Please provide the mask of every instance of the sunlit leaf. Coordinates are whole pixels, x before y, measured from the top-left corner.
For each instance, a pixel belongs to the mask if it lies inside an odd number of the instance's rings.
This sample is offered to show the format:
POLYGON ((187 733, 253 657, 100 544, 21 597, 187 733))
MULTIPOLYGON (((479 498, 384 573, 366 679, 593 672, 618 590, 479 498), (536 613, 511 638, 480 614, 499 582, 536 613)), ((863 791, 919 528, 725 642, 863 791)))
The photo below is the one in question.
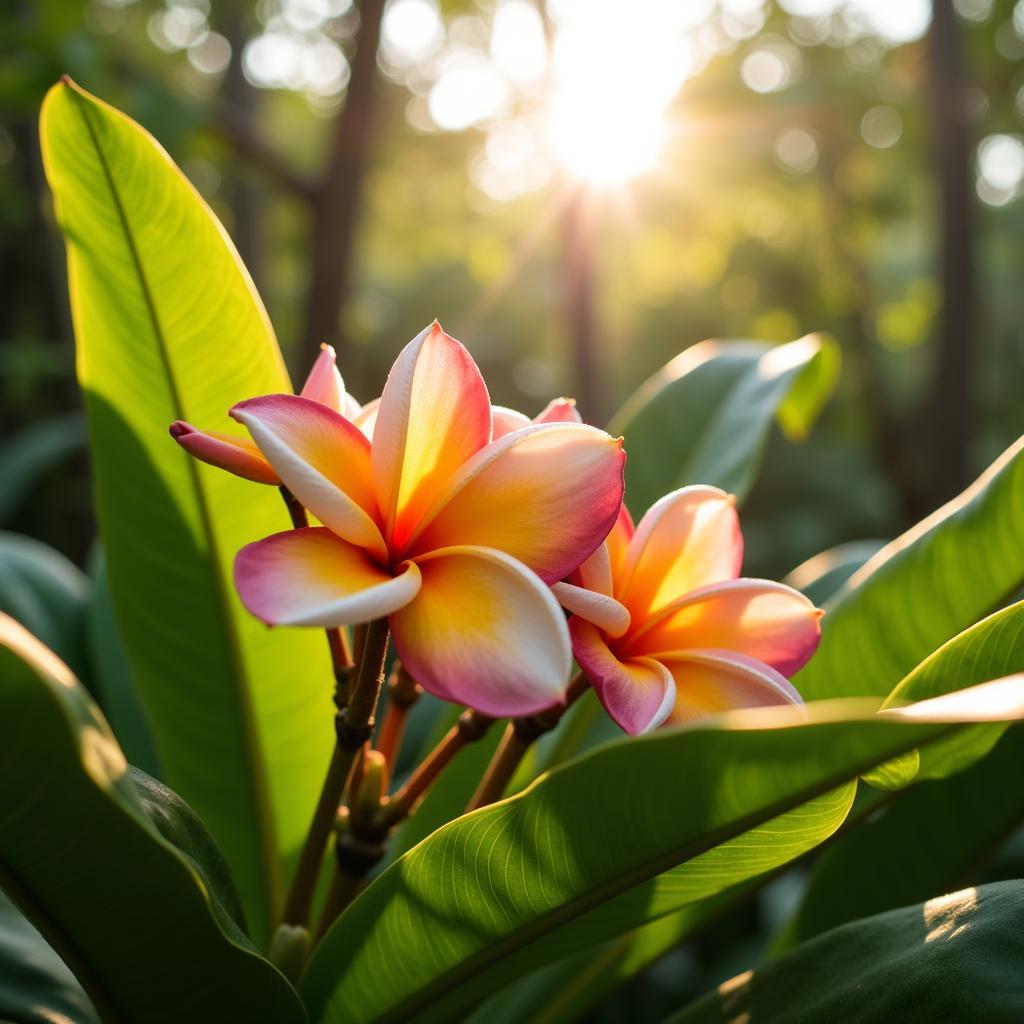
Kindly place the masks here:
POLYGON ((833 341, 811 335, 783 346, 744 342, 706 341, 686 350, 649 380, 631 397, 610 424, 611 433, 624 435, 629 456, 626 465, 626 500, 635 517, 640 515, 663 494, 684 484, 700 483, 718 486, 743 498, 752 486, 772 423, 779 419, 792 437, 804 437, 833 390, 838 373, 838 349, 833 341))
MULTIPOLYGON (((955 687, 959 688, 1024 670, 1024 602, 1019 602, 992 615, 953 638, 926 659, 902 680, 884 702, 883 707, 895 707, 948 693, 955 687)), ((985 725, 965 730, 922 751, 911 753, 865 777, 870 781, 888 789, 899 788, 916 779, 941 778, 972 764, 992 748, 1004 731, 1004 725, 985 725)))
POLYGON ((236 400, 290 388, 263 308, 221 225, 156 142, 134 122, 69 82, 53 87, 44 104, 41 127, 44 162, 66 241, 79 377, 87 407, 96 500, 117 619, 157 748, 163 776, 200 813, 228 857, 255 937, 264 938, 283 889, 282 866, 299 846, 310 818, 331 746, 330 671, 322 636, 299 630, 269 631, 241 609, 230 580, 233 555, 243 544, 288 526, 276 491, 239 480, 191 460, 167 437, 168 424, 180 417, 212 429, 227 429, 226 411, 236 400))
POLYGON ((1015 677, 875 717, 873 701, 816 705, 805 720, 800 709, 760 709, 608 745, 542 777, 524 793, 446 825, 393 864, 345 911, 316 952, 301 986, 313 1020, 331 1022, 393 1021, 419 1013, 423 1020, 451 1020, 505 982, 545 962, 619 934, 783 864, 821 842, 841 824, 848 811, 857 773, 962 728, 965 721, 1013 720, 1024 713, 1024 680, 1015 677))
POLYGON ((1024 580, 1024 442, 1023 438, 1013 445, 963 494, 887 546, 857 571, 826 606, 821 647, 808 664, 793 681, 805 699, 861 695, 885 696, 908 673, 939 646, 1011 597, 1024 580))

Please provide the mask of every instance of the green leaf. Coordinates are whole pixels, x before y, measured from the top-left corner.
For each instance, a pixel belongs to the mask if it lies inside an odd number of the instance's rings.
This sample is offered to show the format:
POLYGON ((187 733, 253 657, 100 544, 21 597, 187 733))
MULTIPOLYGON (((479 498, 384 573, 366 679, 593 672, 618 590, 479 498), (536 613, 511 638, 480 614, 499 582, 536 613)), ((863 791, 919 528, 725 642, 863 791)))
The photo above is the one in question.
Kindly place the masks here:
POLYGON ((975 721, 1008 720, 1024 713, 1024 679, 1014 678, 877 716, 875 701, 822 704, 806 709, 778 708, 733 713, 695 725, 613 743, 541 777, 526 792, 444 826, 382 873, 345 912, 319 945, 301 985, 313 1021, 353 1023, 409 1019, 451 1020, 505 982, 545 962, 623 932, 786 863, 828 837, 846 818, 858 773, 975 721))
POLYGON ((720 1024, 724 1021, 856 1021, 860 1024, 933 1024, 937 1021, 1019 1021, 1024 1000, 1024 978, 1019 967, 1024 957, 1024 882, 1011 881, 972 888, 837 928, 767 965, 735 977, 670 1019, 665 1024, 720 1024))
MULTIPOLYGON (((949 693, 954 687, 961 688, 1024 670, 1024 600, 992 615, 947 642, 904 678, 886 699, 882 707, 893 707, 949 693)), ((963 731, 920 752, 912 752, 890 765, 883 766, 884 774, 868 773, 864 778, 887 789, 901 788, 915 779, 941 778, 967 767, 990 751, 1006 728, 1002 725, 985 725, 963 731)))
POLYGON ((89 572, 93 583, 86 609, 86 636, 93 689, 129 762, 151 775, 160 777, 161 773, 151 730, 142 709, 124 650, 111 598, 105 556, 97 544, 90 559, 89 572))
POLYGON ((624 934, 595 949, 590 947, 565 959, 549 965, 499 991, 472 1014, 466 1024, 518 1024, 527 1020, 532 1024, 563 1024, 584 1018, 585 1014, 632 977, 644 970, 673 948, 684 942, 710 921, 730 909, 734 903, 754 889, 756 883, 747 883, 692 904, 624 934))
POLYGON ((58 551, 34 539, 9 532, 0 532, 0 612, 8 613, 80 674, 87 674, 87 660, 84 644, 84 611, 89 589, 88 579, 77 567, 58 551))
POLYGON ((211 896, 211 905, 229 931, 236 929, 245 933, 244 913, 223 855, 199 818, 181 797, 137 767, 129 766, 129 773, 143 810, 161 835, 187 858, 211 896))
POLYGON ((960 774, 941 780, 914 785, 885 807, 886 796, 876 792, 873 800, 881 808, 863 824, 837 839, 816 858, 800 906, 776 942, 776 949, 785 950, 844 923, 925 899, 931 893, 944 892, 964 884, 1002 842, 1024 822, 1024 788, 1015 782, 1024 776, 1024 730, 1011 730, 1001 739, 992 753, 960 774))
POLYGON ((85 432, 81 414, 77 412, 48 418, 30 424, 0 447, 0 479, 4 482, 0 492, 0 524, 6 523, 22 504, 39 481, 84 446, 85 432))
POLYGON ((101 1024, 86 994, 69 969, 38 932, 0 891, 0 1020, 22 1024, 101 1024))
POLYGON ((803 592, 811 601, 820 606, 832 598, 843 584, 885 545, 885 541, 875 540, 852 541, 837 546, 812 557, 794 569, 782 582, 803 592))
MULTIPOLYGON (((389 855, 392 859, 408 850, 448 822, 462 815, 476 790, 497 747, 504 729, 504 723, 495 723, 482 738, 469 744, 461 751, 433 785, 410 819, 404 823, 394 840, 389 855)), ((455 709, 454 715, 444 715, 442 721, 446 724, 453 724, 461 710, 455 709)), ((429 753, 430 746, 423 753, 429 753)))
POLYGON ((792 437, 804 437, 835 387, 838 372, 839 350, 835 343, 820 336, 812 335, 779 347, 751 342, 706 341, 689 348, 645 383, 613 418, 609 431, 624 435, 629 453, 625 471, 627 503, 637 517, 662 495, 685 484, 701 483, 718 486, 743 498, 752 486, 772 422, 778 419, 792 437))
POLYGON ((193 859, 181 854, 152 824, 120 750, 104 718, 66 666, 14 621, 0 615, 0 884, 78 976, 104 1022, 222 1024, 227 1020, 280 1024, 301 1024, 306 1017, 295 993, 274 967, 257 953, 239 929, 218 913, 193 859))
POLYGON ((807 701, 836 696, 887 695, 908 672, 945 642, 993 610, 1015 592, 1024 578, 1024 437, 1011 447, 964 493, 887 546, 858 571, 826 606, 822 642, 815 656, 794 678, 794 683, 807 701))
POLYGON ((310 630, 268 630, 242 609, 230 580, 234 554, 243 544, 289 526, 276 490, 234 478, 190 459, 167 435, 168 424, 179 417, 213 429, 231 429, 225 413, 234 402, 249 396, 290 390, 271 328, 250 280, 218 221, 155 141, 138 125, 68 81, 52 88, 43 107, 41 129, 44 162, 67 247, 79 376, 87 407, 96 499, 116 614, 140 696, 154 735, 164 779, 199 812, 228 858, 255 937, 264 941, 283 890, 283 867, 297 850, 310 820, 333 742, 329 662, 322 636, 310 630))

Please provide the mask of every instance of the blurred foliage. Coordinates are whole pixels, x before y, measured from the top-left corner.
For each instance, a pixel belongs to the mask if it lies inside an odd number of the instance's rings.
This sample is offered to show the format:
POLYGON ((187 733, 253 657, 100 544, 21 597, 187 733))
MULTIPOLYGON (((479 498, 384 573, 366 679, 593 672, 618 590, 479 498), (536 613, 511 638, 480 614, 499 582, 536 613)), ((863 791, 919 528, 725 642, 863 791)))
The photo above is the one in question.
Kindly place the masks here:
MULTIPOLYGON (((924 39, 895 44, 850 4, 704 3, 687 38, 693 67, 667 114, 673 130, 655 169, 598 198, 593 229, 601 406, 606 414, 658 367, 690 345, 714 335, 784 342, 814 329, 829 332, 848 351, 843 388, 814 438, 796 453, 772 442, 779 465, 750 503, 750 568, 781 573, 826 546, 859 537, 894 535, 921 511, 902 493, 908 482, 886 465, 878 405, 887 402, 913 456, 942 299, 936 280, 936 200, 924 39), (834 13, 810 17, 789 12, 831 8, 834 13)), ((270 0, 209 4, 202 0, 20 0, 1 11, 0 265, 12 299, 0 311, 0 429, 5 439, 30 422, 76 407, 62 270, 37 156, 35 118, 44 89, 65 71, 145 124, 181 164, 239 242, 293 364, 308 298, 312 207, 297 187, 321 174, 359 19, 348 0, 270 0), (292 87, 271 88, 256 45, 270 35, 293 46, 292 87), (326 47, 334 56, 335 79, 315 77, 326 47), (235 73, 244 55, 250 82, 235 73)), ((499 3, 482 0, 442 5, 445 35, 405 64, 393 57, 387 17, 377 85, 379 107, 356 237, 353 280, 340 316, 347 343, 341 360, 353 391, 364 399, 377 391, 395 348, 435 315, 471 346, 500 402, 534 412, 552 393, 576 391, 561 288, 565 176, 547 166, 547 182, 496 200, 491 155, 535 113, 537 89, 515 88, 504 110, 459 132, 430 125, 432 102, 454 51, 486 54, 499 3)), ((973 468, 980 468, 1021 431, 1022 313, 1021 207, 1013 188, 995 197, 980 184, 976 258, 981 295, 974 361, 975 420, 969 441, 973 468)), ((957 8, 968 59, 972 131, 976 141, 1020 133, 1024 15, 1012 2, 959 2, 957 8)), ((81 461, 52 470, 61 480, 36 507, 65 502, 63 523, 27 516, 12 522, 81 560, 90 539, 81 461)), ((548 30, 566 5, 550 4, 548 30)))

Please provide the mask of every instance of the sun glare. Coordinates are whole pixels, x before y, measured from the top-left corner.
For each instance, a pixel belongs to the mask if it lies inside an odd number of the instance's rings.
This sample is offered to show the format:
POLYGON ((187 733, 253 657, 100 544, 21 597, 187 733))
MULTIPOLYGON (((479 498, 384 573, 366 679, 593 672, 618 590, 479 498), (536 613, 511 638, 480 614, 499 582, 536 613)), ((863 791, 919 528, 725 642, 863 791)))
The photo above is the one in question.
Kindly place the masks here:
POLYGON ((666 135, 666 111, 690 70, 691 56, 673 13, 676 4, 642 3, 644 17, 625 15, 621 4, 589 3, 564 3, 557 6, 551 89, 547 118, 548 141, 554 156, 572 175, 599 185, 618 185, 652 168, 658 161, 666 135))

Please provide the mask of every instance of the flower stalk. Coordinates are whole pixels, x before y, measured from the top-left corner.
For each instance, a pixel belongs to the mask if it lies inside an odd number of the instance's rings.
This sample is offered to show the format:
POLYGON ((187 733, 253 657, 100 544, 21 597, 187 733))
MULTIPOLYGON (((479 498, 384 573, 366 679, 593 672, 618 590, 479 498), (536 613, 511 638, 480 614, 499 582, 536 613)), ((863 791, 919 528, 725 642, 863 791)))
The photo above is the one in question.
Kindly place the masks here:
POLYGON ((343 799, 357 758, 372 733, 374 713, 383 683, 383 672, 389 636, 387 619, 381 619, 368 624, 361 662, 353 683, 349 701, 336 715, 336 744, 316 809, 300 857, 295 877, 284 911, 284 922, 295 925, 308 924, 313 893, 327 843, 336 822, 339 807, 343 799))
POLYGON ((376 744, 376 750, 380 752, 390 767, 394 768, 400 749, 410 709, 420 697, 422 690, 416 682, 402 666, 396 662, 388 681, 389 700, 376 744))
POLYGON ((465 746, 482 738, 493 724, 494 719, 467 709, 434 749, 384 805, 377 822, 377 829, 386 833, 411 814, 447 766, 465 746))
POLYGON ((467 812, 481 808, 501 799, 510 781, 532 744, 541 736, 557 727, 562 718, 575 701, 584 694, 591 684, 579 671, 571 681, 567 691, 565 703, 530 716, 526 716, 510 721, 500 743, 476 792, 467 806, 467 812))

